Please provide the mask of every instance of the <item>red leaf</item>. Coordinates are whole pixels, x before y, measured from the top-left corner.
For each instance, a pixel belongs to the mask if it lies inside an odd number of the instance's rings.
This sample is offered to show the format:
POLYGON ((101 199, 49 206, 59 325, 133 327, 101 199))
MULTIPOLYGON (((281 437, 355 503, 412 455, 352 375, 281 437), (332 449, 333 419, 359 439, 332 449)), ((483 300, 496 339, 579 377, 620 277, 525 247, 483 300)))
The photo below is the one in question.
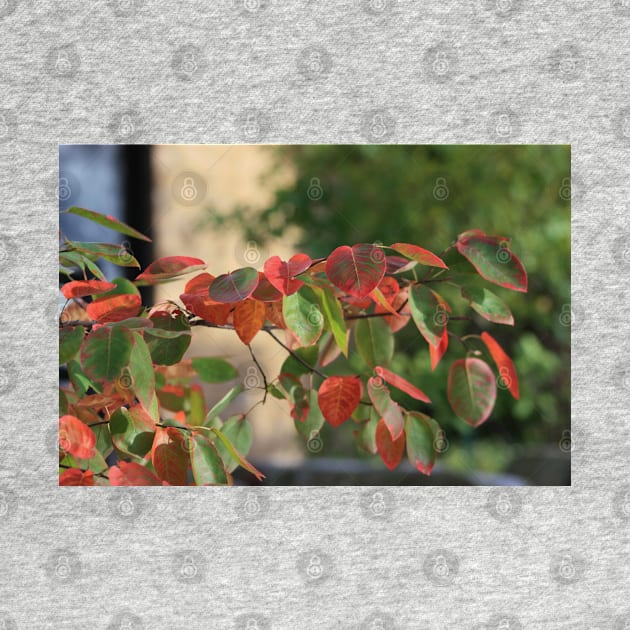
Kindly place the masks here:
POLYGON ((64 415, 59 420, 59 446, 61 450, 79 459, 91 459, 95 454, 96 437, 93 431, 89 427, 76 417, 71 415, 64 415))
POLYGON ((252 297, 263 302, 274 302, 282 300, 282 293, 275 288, 268 279, 263 272, 258 272, 259 281, 257 286, 252 295, 252 297))
POLYGON ((318 402, 324 418, 334 427, 339 426, 349 418, 359 404, 363 389, 361 381, 358 377, 352 376, 331 376, 326 379, 319 388, 318 397, 318 402))
POLYGON ((141 308, 141 296, 132 294, 121 294, 108 297, 99 298, 87 305, 86 311, 90 319, 103 323, 116 322, 137 316, 141 308))
POLYGON ((365 243, 352 246, 342 246, 335 249, 328 258, 326 264, 326 273, 331 282, 338 288, 354 297, 366 297, 377 287, 384 275, 386 268, 385 255, 382 249, 374 245, 365 243))
MULTIPOLYGON (((407 289, 402 289, 393 299, 391 303, 391 308, 399 314, 395 315, 385 315, 383 318, 393 332, 396 332, 404 327, 409 322, 410 318, 408 309, 403 308, 408 299, 408 294, 407 289)), ((384 313, 388 312, 384 307, 377 303, 374 310, 375 313, 384 313)))
POLYGON ((413 244, 401 243, 394 243, 390 247, 408 258, 417 262, 423 265, 443 268, 448 270, 447 266, 441 258, 429 251, 413 244))
POLYGON ((403 431, 396 441, 393 439, 389 429, 384 419, 380 419, 377 425, 375 437, 377 450, 383 461, 389 470, 393 470, 397 467, 401 460, 405 449, 405 436, 403 431))
POLYGON ((93 486, 95 485, 93 472, 89 470, 85 471, 77 468, 71 468, 64 471, 59 478, 59 486, 93 486))
POLYGON ((109 470, 109 480, 111 486, 146 486, 169 485, 162 482, 156 475, 146 468, 135 462, 130 462, 120 461, 117 466, 112 466, 109 470))
POLYGON ((390 396, 389 390, 380 377, 371 377, 368 381, 368 395, 376 410, 386 424, 394 440, 398 440, 404 429, 404 420, 399 405, 392 400, 390 396))
POLYGON ((286 329, 286 323, 283 316, 282 309, 282 303, 276 302, 272 303, 266 303, 266 318, 273 324, 278 327, 282 329, 286 329))
POLYGON ((95 280, 90 280, 88 281, 72 281, 67 283, 62 287, 61 291, 64 296, 67 299, 77 298, 106 292, 116 288, 116 284, 105 281, 95 280))
POLYGON ((173 256, 161 258, 150 264, 145 271, 137 276, 136 281, 140 281, 151 284, 177 277, 206 267, 206 263, 202 260, 197 258, 182 256, 173 256))
POLYGON ((304 254, 298 253, 291 257, 288 262, 283 261, 280 257, 274 256, 268 259, 264 265, 264 272, 266 277, 273 286, 284 295, 290 295, 296 292, 304 283, 300 280, 295 279, 295 276, 299 275, 307 270, 310 266, 312 262, 311 258, 304 254))
POLYGON ((189 458, 185 440, 180 431, 173 427, 157 427, 151 451, 152 462, 157 474, 162 480, 167 482, 171 485, 181 486, 186 485, 189 458))
POLYGON ((440 338, 437 346, 429 345, 430 356, 431 362, 431 369, 434 370, 437 366, 445 353, 448 347, 448 330, 445 328, 440 338))
POLYGON ((477 427, 488 419, 493 409, 496 398, 497 388, 494 375, 490 367, 483 360, 476 358, 457 359, 451 366, 448 379, 447 394, 450 405, 457 416, 473 427, 477 427))
POLYGON ((527 292, 528 279, 526 271, 521 262, 509 249, 509 241, 500 236, 491 236, 472 231, 461 234, 456 244, 458 250, 475 268, 482 277, 491 282, 503 287, 522 292, 527 292))
POLYGON ((518 400, 520 396, 518 376, 514 365, 511 359, 504 351, 495 339, 486 332, 482 332, 481 338, 487 347, 498 369, 501 384, 508 389, 513 397, 518 400))
POLYGON ((404 392, 410 396, 426 403, 431 403, 431 401, 425 393, 405 379, 399 376, 385 368, 380 366, 375 366, 375 373, 391 385, 404 392))
POLYGON ((208 290, 215 278, 211 274, 203 273, 194 277, 186 284, 184 293, 180 295, 180 298, 189 311, 207 321, 219 325, 224 325, 228 320, 232 305, 216 302, 209 297, 208 290))
POLYGON ((212 300, 222 303, 235 303, 243 300, 250 296, 257 287, 259 279, 258 272, 253 268, 249 267, 241 268, 229 273, 218 276, 212 283, 209 288, 209 295, 212 300))

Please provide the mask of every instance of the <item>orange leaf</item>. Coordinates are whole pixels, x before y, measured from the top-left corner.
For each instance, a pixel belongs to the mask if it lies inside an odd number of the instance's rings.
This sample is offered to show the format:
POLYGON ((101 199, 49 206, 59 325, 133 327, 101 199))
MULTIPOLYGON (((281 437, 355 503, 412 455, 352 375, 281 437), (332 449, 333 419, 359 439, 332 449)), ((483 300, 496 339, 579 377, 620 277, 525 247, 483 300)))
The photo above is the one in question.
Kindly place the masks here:
POLYGON ((431 361, 431 367, 434 371, 441 359, 445 353, 448 347, 448 330, 445 328, 443 331, 437 346, 429 344, 429 348, 431 361))
POLYGON ((495 339, 486 332, 482 332, 481 338, 487 347, 498 369, 501 384, 508 389, 513 397, 518 400, 520 396, 518 377, 515 367, 511 359, 504 351, 495 339))
POLYGON ((109 291, 116 288, 115 284, 109 282, 97 280, 91 280, 87 281, 72 281, 65 284, 61 290, 63 295, 68 299, 83 297, 109 291))
POLYGON ((103 297, 93 301, 85 308, 90 319, 103 323, 116 322, 138 315, 141 308, 141 299, 139 295, 129 294, 122 294, 109 297, 103 297))
POLYGON ((394 440, 384 419, 380 419, 376 428, 375 439, 377 450, 383 461, 389 470, 393 470, 397 467, 401 460, 404 452, 405 444, 405 435, 403 431, 398 438, 394 440))
POLYGON ((359 404, 363 389, 361 380, 355 376, 331 376, 326 379, 319 388, 318 397, 318 401, 323 417, 334 427, 339 426, 349 418, 359 404))
POLYGON ((180 276, 206 267, 206 263, 202 259, 184 256, 174 256, 161 258, 150 264, 147 269, 136 277, 136 281, 142 281, 151 284, 180 276))
POLYGON ((109 480, 111 486, 145 486, 168 485, 166 482, 161 482, 156 475, 146 468, 135 462, 130 462, 120 461, 117 466, 112 466, 109 470, 109 480))
POLYGON ((76 417, 71 415, 64 415, 59 420, 59 446, 61 450, 79 459, 89 459, 95 455, 96 436, 93 431, 76 417))
POLYGON ((274 256, 268 259, 264 265, 264 273, 269 282, 280 292, 284 295, 290 295, 296 292, 304 283, 300 280, 293 278, 307 270, 310 266, 312 262, 311 258, 307 255, 298 253, 293 256, 286 262, 282 260, 279 256, 274 256))
POLYGON ((404 392, 415 399, 428 403, 432 402, 425 393, 408 381, 385 368, 380 366, 375 366, 375 373, 391 385, 404 392))
POLYGON ((266 318, 266 308, 265 303, 252 299, 247 299, 236 304, 233 315, 234 327, 237 334, 244 344, 249 345, 252 340, 262 327, 266 318))
POLYGON ((95 486, 93 472, 89 470, 85 471, 77 468, 71 468, 64 471, 59 478, 59 486, 95 486))

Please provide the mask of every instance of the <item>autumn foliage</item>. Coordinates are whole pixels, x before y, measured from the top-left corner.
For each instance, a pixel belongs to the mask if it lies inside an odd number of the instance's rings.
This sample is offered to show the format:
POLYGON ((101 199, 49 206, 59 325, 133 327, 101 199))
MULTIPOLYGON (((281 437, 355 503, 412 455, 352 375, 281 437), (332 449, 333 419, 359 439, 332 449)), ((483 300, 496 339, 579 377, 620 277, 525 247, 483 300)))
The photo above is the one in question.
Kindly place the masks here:
MULTIPOLYGON (((500 297, 471 278, 519 292, 527 291, 527 273, 505 237, 472 230, 463 233, 439 255, 410 243, 342 245, 320 260, 298 252, 287 261, 272 255, 260 271, 248 266, 215 276, 205 271, 206 263, 198 258, 179 256, 157 259, 131 281, 122 277, 107 281, 97 263, 102 259, 123 267, 140 267, 128 249, 112 244, 64 241, 60 245, 61 292, 67 300, 59 318, 59 361, 68 375, 60 388, 59 451, 60 485, 212 485, 232 483, 232 473, 239 465, 260 481, 265 476, 246 459, 254 437, 247 413, 226 417, 225 410, 246 388, 260 388, 262 403, 270 395, 287 402, 298 433, 307 440, 317 436, 325 422, 335 428, 352 422, 358 447, 381 458, 386 468, 396 469, 405 453, 416 471, 429 476, 435 464, 445 432, 430 414, 431 394, 390 369, 396 333, 412 322, 428 348, 432 370, 449 355, 447 394, 454 415, 475 428, 490 418, 499 388, 519 399, 519 384, 514 365, 497 340, 486 331, 461 337, 453 331, 453 323, 470 319, 471 310, 490 324, 514 326, 511 310, 500 297), (245 378, 223 357, 184 358, 194 330, 203 335, 203 326, 232 330, 249 349, 257 374, 245 378), (265 375, 250 344, 261 333, 271 337, 289 354, 279 375, 265 375), (138 287, 166 282, 192 273, 178 302, 142 306, 138 287), (207 401, 199 382, 234 384, 220 401, 207 401), (366 368, 358 373, 349 373, 347 359, 357 352, 366 368), (458 289, 458 304, 445 300, 438 287, 447 285, 458 289), (409 396, 422 411, 402 407, 393 391, 409 396)), ((135 238, 149 240, 134 229, 110 217, 75 206, 66 211, 135 238)))

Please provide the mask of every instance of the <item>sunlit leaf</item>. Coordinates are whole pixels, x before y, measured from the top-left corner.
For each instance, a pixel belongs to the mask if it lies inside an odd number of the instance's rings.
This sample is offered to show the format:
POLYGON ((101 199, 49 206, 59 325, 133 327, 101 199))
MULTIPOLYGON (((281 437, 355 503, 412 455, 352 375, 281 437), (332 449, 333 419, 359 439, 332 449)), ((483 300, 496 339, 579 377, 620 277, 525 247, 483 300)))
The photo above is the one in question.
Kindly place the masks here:
POLYGON ((387 426, 394 440, 398 439, 403 432, 404 422, 400 406, 391 399, 389 390, 381 377, 371 377, 368 381, 368 395, 376 410, 387 426))
POLYGON ((192 367, 202 380, 209 383, 219 383, 235 379, 238 375, 237 370, 226 360, 219 357, 197 357, 192 359, 192 367))
POLYGON ((411 287, 409 294, 409 299, 411 314, 415 324, 422 335, 429 344, 434 346, 438 345, 448 322, 448 315, 450 308, 443 298, 423 284, 416 284, 411 287))
POLYGON ((393 357, 394 349, 394 340, 393 333, 385 321, 381 318, 366 318, 358 320, 354 328, 354 337, 359 353, 367 365, 372 368, 379 364, 388 364, 393 357))
POLYGON ((90 319, 101 323, 116 322, 135 317, 141 311, 141 299, 139 295, 120 294, 110 297, 105 297, 94 300, 86 306, 86 311, 90 319))
POLYGON ((324 319, 317 299, 312 289, 305 286, 296 291, 297 292, 283 298, 283 305, 282 309, 285 322, 288 327, 295 336, 302 346, 308 346, 314 344, 319 338, 323 330, 324 324, 324 319))
POLYGON ((151 449, 156 428, 154 421, 141 405, 136 405, 128 409, 120 408, 111 416, 109 424, 112 442, 117 449, 125 454, 141 457, 145 457, 151 449))
POLYGON ((83 371, 88 378, 96 382, 113 381, 119 377, 123 368, 128 364, 129 358, 133 345, 133 333, 123 328, 102 327, 91 331, 83 342, 80 354, 83 371))
POLYGON ((339 426, 350 417, 358 405, 362 394, 363 388, 360 378, 353 376, 332 376, 323 381, 319 389, 318 398, 319 407, 326 421, 334 427, 339 426))
POLYGON ((116 466, 112 466, 109 470, 109 481, 111 486, 151 486, 164 485, 155 474, 145 467, 135 462, 130 462, 120 461, 116 466))
POLYGON ((326 263, 326 273, 331 282, 338 288, 352 296, 359 297, 366 297, 376 288, 383 277, 386 269, 385 255, 382 249, 369 243, 364 243, 351 246, 342 246, 335 249, 329 256, 326 263))
POLYGON ((89 470, 85 471, 77 468, 69 468, 71 469, 64 470, 59 477, 59 486, 95 486, 93 471, 89 470))
POLYGON ((59 365, 65 364, 75 356, 79 350, 83 341, 85 333, 85 328, 81 326, 75 326, 60 328, 59 335, 59 365))
POLYGON ((385 420, 381 419, 378 423, 376 428, 375 437, 376 448, 382 460, 388 469, 393 470, 397 467, 401 460, 404 452, 405 442, 405 435, 403 431, 398 438, 394 440, 388 427, 385 420))
POLYGON ((260 331, 266 319, 266 308, 264 303, 254 299, 249 298, 241 302, 237 303, 234 309, 233 320, 235 330, 239 338, 244 344, 249 345, 258 332, 260 331))
POLYGON ((187 480, 188 458, 187 442, 178 429, 171 427, 157 427, 151 451, 152 459, 152 463, 158 477, 162 480, 167 482, 171 485, 184 486, 187 480))
POLYGON ((487 347, 497 367, 499 374, 501 384, 508 389, 514 398, 518 400, 520 396, 518 376, 514 364, 509 356, 505 352, 496 340, 488 332, 483 332, 480 337, 487 347))
POLYGON ((405 379, 399 376, 387 369, 381 366, 376 366, 375 369, 376 374, 391 385, 404 392, 408 395, 416 399, 426 403, 431 403, 431 401, 425 393, 405 379))
POLYGON ((325 287, 317 287, 312 289, 318 297, 325 322, 326 328, 330 330, 337 344, 346 357, 348 354, 348 335, 341 304, 329 288, 325 287))
POLYGON ((290 295, 296 292, 304 284, 301 280, 294 278, 309 268, 312 262, 311 258, 307 255, 298 253, 291 257, 288 261, 284 261, 278 256, 274 256, 268 259, 264 265, 264 273, 269 282, 283 295, 290 295))
POLYGON ((194 435, 191 441, 192 448, 191 457, 192 471, 196 486, 224 484, 228 483, 230 479, 229 474, 226 470, 222 460, 214 444, 207 437, 200 435, 194 435))
POLYGON ((235 303, 243 300, 250 296, 256 288, 258 284, 258 273, 256 269, 249 267, 245 267, 236 270, 230 273, 221 275, 214 279, 209 289, 209 297, 216 302, 225 303, 235 303))
POLYGON ((73 214, 90 220, 100 225, 113 230, 119 233, 136 238, 140 240, 151 242, 151 239, 138 231, 110 215, 105 215, 83 208, 73 206, 64 212, 69 214, 73 214))
POLYGON ((136 277, 136 282, 143 284, 154 284, 170 280, 192 272, 205 268, 206 264, 203 260, 196 258, 184 256, 172 256, 158 259, 149 265, 146 270, 136 277))
POLYGON ((66 299, 79 298, 105 292, 115 288, 115 284, 110 282, 98 280, 74 281, 68 282, 60 289, 66 299))
POLYGON ((460 292, 464 298, 469 301, 471 308, 484 318, 490 322, 514 326, 514 321, 513 316, 509 308, 500 298, 490 291, 484 288, 468 287, 463 287, 460 292))
POLYGON ((96 453, 95 447, 96 443, 96 437, 93 431, 84 423, 76 417, 71 415, 64 415, 59 420, 59 449, 79 459, 88 459, 94 456, 96 453))
POLYGON ((420 472, 426 475, 430 475, 437 459, 437 451, 435 446, 440 430, 438 423, 433 419, 426 415, 416 411, 410 411, 405 414, 405 429, 408 459, 412 465, 420 472))
POLYGON ((422 265, 442 268, 446 269, 448 268, 442 259, 428 250, 427 250, 415 245, 406 243, 394 243, 390 247, 408 258, 422 265))

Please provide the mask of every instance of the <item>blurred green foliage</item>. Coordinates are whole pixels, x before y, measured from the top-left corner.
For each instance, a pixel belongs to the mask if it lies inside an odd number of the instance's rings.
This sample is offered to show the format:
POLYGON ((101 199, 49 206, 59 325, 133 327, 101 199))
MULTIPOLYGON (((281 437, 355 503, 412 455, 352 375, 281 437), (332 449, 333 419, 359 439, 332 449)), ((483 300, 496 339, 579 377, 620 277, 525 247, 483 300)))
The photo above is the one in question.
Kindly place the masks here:
MULTIPOLYGON (((515 402, 507 391, 500 391, 491 420, 475 431, 455 417, 446 399, 446 382, 449 363, 464 354, 453 340, 446 356, 434 373, 430 369, 428 348, 411 321, 396 337, 397 351, 392 367, 431 395, 433 406, 422 409, 438 419, 450 441, 467 450, 476 469, 500 470, 519 446, 558 442, 570 424, 570 146, 528 146, 390 146, 312 145, 268 147, 274 153, 276 169, 290 168, 295 174, 294 183, 276 191, 274 203, 263 210, 239 207, 229 217, 211 219, 214 224, 236 224, 247 240, 263 243, 271 237, 284 237, 293 225, 301 228, 298 248, 314 257, 324 256, 341 244, 411 242, 440 253, 463 231, 472 228, 512 238, 511 249, 523 262, 529 274, 529 293, 516 293, 480 281, 507 302, 515 315, 515 328, 491 324, 475 316, 473 322, 451 322, 456 333, 490 331, 515 361, 521 384, 521 399, 515 402)), ((455 294, 443 291, 458 315, 465 311, 465 303, 455 294)), ((346 426, 348 440, 338 436, 333 440, 341 449, 354 447, 349 435, 354 427, 346 426)), ((419 404, 401 395, 399 400, 412 408, 419 404)))

